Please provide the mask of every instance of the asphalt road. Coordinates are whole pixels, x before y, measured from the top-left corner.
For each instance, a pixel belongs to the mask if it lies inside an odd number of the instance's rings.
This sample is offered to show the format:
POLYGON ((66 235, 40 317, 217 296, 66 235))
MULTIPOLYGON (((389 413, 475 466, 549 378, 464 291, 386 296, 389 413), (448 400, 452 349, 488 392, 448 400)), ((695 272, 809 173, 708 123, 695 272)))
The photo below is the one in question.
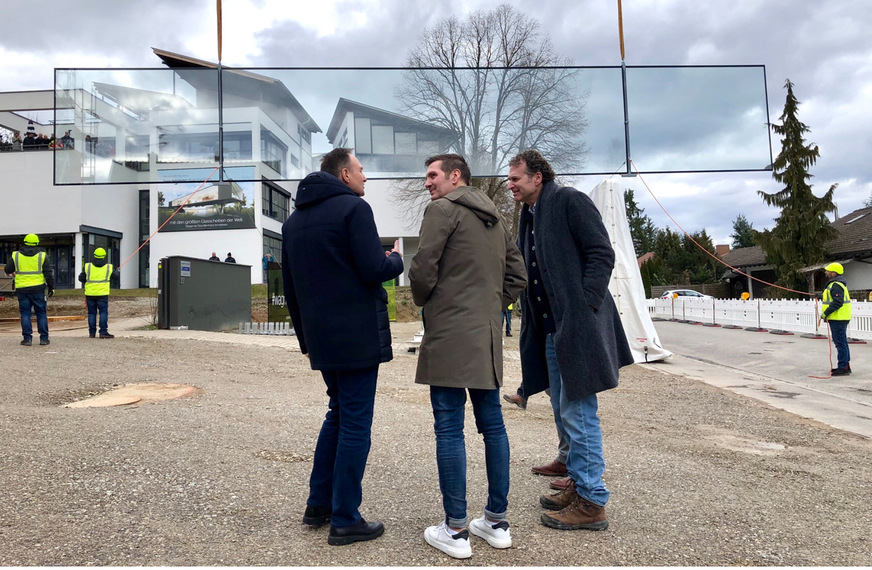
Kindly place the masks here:
POLYGON ((852 373, 848 376, 830 377, 829 371, 835 364, 835 349, 829 339, 811 339, 796 335, 781 335, 657 320, 655 327, 665 348, 675 354, 667 361, 650 365, 653 369, 694 378, 765 402, 770 405, 872 439, 872 344, 850 344, 852 373))

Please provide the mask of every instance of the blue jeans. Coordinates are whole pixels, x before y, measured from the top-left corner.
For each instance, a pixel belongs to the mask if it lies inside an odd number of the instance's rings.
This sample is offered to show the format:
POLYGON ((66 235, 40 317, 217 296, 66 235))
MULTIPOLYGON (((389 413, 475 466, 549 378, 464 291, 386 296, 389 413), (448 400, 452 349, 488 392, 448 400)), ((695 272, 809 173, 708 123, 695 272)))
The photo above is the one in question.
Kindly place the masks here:
POLYGON ((48 323, 46 309, 47 306, 44 292, 34 293, 28 293, 16 292, 16 296, 18 300, 21 323, 22 333, 24 340, 32 340, 33 333, 31 319, 32 310, 36 312, 37 324, 40 340, 47 340, 49 336, 48 323))
MULTIPOLYGON (((466 455, 464 435, 464 420, 466 397, 466 389, 430 386, 430 397, 433 410, 437 460, 440 488, 443 498, 443 505, 448 525, 454 528, 464 528, 467 524, 466 481, 466 455)), ((482 434, 485 447, 485 460, 488 483, 488 499, 484 513, 490 519, 496 521, 505 520, 508 503, 509 479, 509 445, 501 409, 499 390, 468 389, 478 432, 482 434)))
POLYGON ((108 333, 108 296, 86 296, 88 315, 88 322, 89 334, 93 336, 96 332, 97 322, 97 315, 98 309, 100 314, 99 319, 99 334, 103 335, 108 333))
POLYGON ((511 331, 512 310, 503 310, 501 317, 501 326, 504 322, 506 326, 506 332, 508 335, 511 331))
POLYGON ((602 445, 602 432, 597 414, 598 406, 596 394, 576 400, 569 400, 564 391, 552 334, 547 334, 545 343, 551 393, 551 400, 558 431, 564 433, 569 443, 569 451, 566 462, 569 475, 575 483, 579 496, 599 506, 604 506, 609 498, 609 492, 606 488, 602 479, 605 468, 602 445))
POLYGON ((831 320, 827 320, 830 329, 833 343, 837 350, 838 368, 844 368, 848 366, 850 362, 850 356, 849 345, 847 339, 847 328, 850 321, 831 320))
POLYGON ((354 525, 362 519, 358 509, 362 500, 362 480, 371 443, 371 430, 378 371, 378 366, 346 371, 321 371, 329 398, 329 407, 317 441, 310 481, 310 492, 307 505, 317 507, 332 505, 331 526, 339 528, 354 525))

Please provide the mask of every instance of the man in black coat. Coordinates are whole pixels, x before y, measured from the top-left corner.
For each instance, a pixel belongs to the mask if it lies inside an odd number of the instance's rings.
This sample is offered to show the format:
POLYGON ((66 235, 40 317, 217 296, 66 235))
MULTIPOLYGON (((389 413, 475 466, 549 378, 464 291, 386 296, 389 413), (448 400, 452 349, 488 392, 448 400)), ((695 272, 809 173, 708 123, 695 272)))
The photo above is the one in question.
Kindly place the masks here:
POLYGON ((597 412, 597 393, 617 386, 620 367, 633 363, 633 358, 615 305, 608 288, 614 265, 614 251, 599 212, 588 196, 574 188, 557 186, 551 165, 535 150, 526 150, 510 160, 508 187, 515 201, 523 203, 517 242, 527 264, 528 286, 522 297, 523 314, 520 343, 524 394, 528 397, 549 387, 557 430, 570 443, 566 466, 571 482, 563 491, 540 497, 540 503, 550 511, 541 515, 541 522, 547 526, 567 530, 605 530, 609 525, 604 509, 610 495, 602 480, 605 465, 602 450, 602 433, 597 412))
POLYGON ((300 182, 295 201, 295 210, 283 225, 282 269, 285 297, 302 353, 309 357, 312 368, 321 371, 329 398, 329 408, 318 437, 310 480, 310 491, 303 522, 315 526, 330 522, 329 545, 340 545, 377 538, 385 531, 381 522, 366 522, 359 513, 362 496, 361 483, 371 443, 370 436, 379 363, 392 360, 391 341, 387 309, 387 294, 381 284, 403 273, 403 261, 396 241, 391 252, 385 252, 381 244, 371 208, 362 198, 366 179, 360 162, 348 149, 338 148, 323 156, 320 172, 311 173, 300 182))

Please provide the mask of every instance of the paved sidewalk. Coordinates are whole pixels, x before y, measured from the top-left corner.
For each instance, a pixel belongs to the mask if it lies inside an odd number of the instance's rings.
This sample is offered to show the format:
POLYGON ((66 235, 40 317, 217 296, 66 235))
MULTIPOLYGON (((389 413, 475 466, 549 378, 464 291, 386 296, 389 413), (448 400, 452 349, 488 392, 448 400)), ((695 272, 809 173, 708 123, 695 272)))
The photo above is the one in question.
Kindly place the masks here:
POLYGON ((810 339, 795 335, 781 335, 657 320, 655 327, 665 348, 676 354, 667 361, 646 365, 651 369, 686 376, 757 399, 777 408, 867 437, 872 439, 872 344, 851 344, 853 375, 829 378, 831 344, 825 339, 810 339))

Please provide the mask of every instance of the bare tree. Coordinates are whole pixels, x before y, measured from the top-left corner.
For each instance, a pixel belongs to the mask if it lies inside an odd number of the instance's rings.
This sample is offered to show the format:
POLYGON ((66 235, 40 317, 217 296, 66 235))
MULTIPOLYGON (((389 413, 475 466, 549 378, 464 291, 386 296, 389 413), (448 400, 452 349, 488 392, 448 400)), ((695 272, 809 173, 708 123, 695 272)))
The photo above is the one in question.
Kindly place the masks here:
MULTIPOLYGON (((558 169, 582 166, 587 150, 581 136, 587 126, 585 111, 587 95, 573 89, 573 79, 578 70, 565 68, 572 62, 556 54, 547 36, 540 40, 539 22, 504 3, 493 10, 473 12, 462 22, 454 17, 443 20, 425 32, 408 57, 404 84, 395 92, 402 113, 449 130, 452 134, 450 148, 438 150, 458 152, 466 157, 474 176, 490 176, 507 170, 509 158, 525 148, 537 148, 558 169)), ((482 187, 495 202, 515 232, 518 206, 507 195, 504 181, 495 177, 476 180, 475 185, 482 187)), ((420 180, 395 183, 395 196, 412 218, 416 218, 428 199, 420 180)))

